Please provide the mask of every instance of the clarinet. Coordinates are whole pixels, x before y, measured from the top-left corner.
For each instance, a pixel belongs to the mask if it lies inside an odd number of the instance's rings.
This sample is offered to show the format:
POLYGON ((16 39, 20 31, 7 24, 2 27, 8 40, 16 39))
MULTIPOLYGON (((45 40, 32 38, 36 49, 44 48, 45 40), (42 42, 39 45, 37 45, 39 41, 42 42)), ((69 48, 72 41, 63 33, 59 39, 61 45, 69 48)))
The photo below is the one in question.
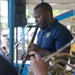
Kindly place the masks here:
MULTIPOLYGON (((19 71, 18 75, 21 75, 26 61, 29 57, 29 51, 27 51, 26 54, 25 59, 23 59, 22 64, 19 71)), ((32 39, 30 43, 33 43, 34 40, 39 26, 37 25, 33 35, 32 39)))

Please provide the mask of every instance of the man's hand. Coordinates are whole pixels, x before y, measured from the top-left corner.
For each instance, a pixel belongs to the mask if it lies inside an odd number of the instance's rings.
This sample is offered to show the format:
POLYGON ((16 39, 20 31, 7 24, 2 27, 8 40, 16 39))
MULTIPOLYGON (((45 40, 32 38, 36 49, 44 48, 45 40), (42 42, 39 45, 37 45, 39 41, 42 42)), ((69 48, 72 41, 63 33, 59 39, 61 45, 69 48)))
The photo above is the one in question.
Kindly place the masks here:
POLYGON ((31 59, 30 65, 31 64, 30 68, 34 74, 35 75, 48 75, 48 66, 49 66, 47 62, 44 62, 44 60, 42 60, 40 56, 37 54, 36 53, 34 58, 34 56, 31 56, 30 60, 31 59))
POLYGON ((30 45, 29 43, 28 50, 28 51, 32 51, 36 52, 36 53, 41 51, 42 50, 38 45, 31 43, 30 45))

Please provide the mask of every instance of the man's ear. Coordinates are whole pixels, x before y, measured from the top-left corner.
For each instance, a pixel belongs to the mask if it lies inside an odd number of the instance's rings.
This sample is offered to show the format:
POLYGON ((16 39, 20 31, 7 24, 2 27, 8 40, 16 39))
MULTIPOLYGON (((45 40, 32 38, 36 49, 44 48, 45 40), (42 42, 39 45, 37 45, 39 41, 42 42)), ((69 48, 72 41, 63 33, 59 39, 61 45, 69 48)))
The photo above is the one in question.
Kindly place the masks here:
POLYGON ((49 17, 51 16, 50 12, 46 12, 46 16, 49 17))

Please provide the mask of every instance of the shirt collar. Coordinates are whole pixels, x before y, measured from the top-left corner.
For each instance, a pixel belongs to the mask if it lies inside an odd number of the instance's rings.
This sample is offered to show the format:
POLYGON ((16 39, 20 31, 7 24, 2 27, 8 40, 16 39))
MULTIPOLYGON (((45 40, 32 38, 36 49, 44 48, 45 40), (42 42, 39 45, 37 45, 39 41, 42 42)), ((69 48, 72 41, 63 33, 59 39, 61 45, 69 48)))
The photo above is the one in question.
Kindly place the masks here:
POLYGON ((56 18, 53 23, 46 29, 44 30, 42 29, 43 32, 45 32, 51 29, 55 24, 58 20, 56 18))

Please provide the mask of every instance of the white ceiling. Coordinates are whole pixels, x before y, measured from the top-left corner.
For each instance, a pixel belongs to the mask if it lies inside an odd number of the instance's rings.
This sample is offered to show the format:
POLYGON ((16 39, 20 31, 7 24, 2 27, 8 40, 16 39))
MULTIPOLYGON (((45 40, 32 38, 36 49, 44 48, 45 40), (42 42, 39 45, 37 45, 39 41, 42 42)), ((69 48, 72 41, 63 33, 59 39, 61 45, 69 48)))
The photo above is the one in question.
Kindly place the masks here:
MULTIPOLYGON (((43 0, 45 2, 49 2, 47 3, 51 4, 51 6, 55 9, 75 9, 75 0, 43 0)), ((26 3, 29 5, 35 6, 36 5, 42 2, 41 1, 41 0, 26 0, 26 3)))
MULTIPOLYGON (((69 4, 70 3, 74 3, 75 1, 75 0, 43 0, 44 2, 53 3, 59 3, 61 4, 64 3, 62 4, 67 3, 69 4)), ((38 3, 37 4, 41 2, 41 0, 26 0, 26 3, 36 3, 34 4, 38 3)))
MULTIPOLYGON (((47 3, 51 4, 51 6, 55 9, 75 9, 75 0, 43 0, 45 2, 49 2, 47 3)), ((36 5, 40 3, 41 3, 42 0, 30 0, 26 0, 26 4, 30 6, 30 7, 33 6, 32 8, 36 5)), ((1 0, 4 1, 9 1, 7 0, 1 0)))
MULTIPOLYGON (((52 7, 53 9, 64 10, 62 9, 68 10, 70 10, 74 9, 75 11, 75 0, 43 0, 44 2, 48 2, 52 7)), ((37 4, 41 3, 42 0, 26 0, 26 5, 28 6, 26 6, 29 10, 33 10, 33 9, 37 4)), ((62 23, 67 24, 75 25, 75 16, 68 18, 61 21, 62 23)), ((9 1, 7 0, 1 0, 4 1, 9 1)))

